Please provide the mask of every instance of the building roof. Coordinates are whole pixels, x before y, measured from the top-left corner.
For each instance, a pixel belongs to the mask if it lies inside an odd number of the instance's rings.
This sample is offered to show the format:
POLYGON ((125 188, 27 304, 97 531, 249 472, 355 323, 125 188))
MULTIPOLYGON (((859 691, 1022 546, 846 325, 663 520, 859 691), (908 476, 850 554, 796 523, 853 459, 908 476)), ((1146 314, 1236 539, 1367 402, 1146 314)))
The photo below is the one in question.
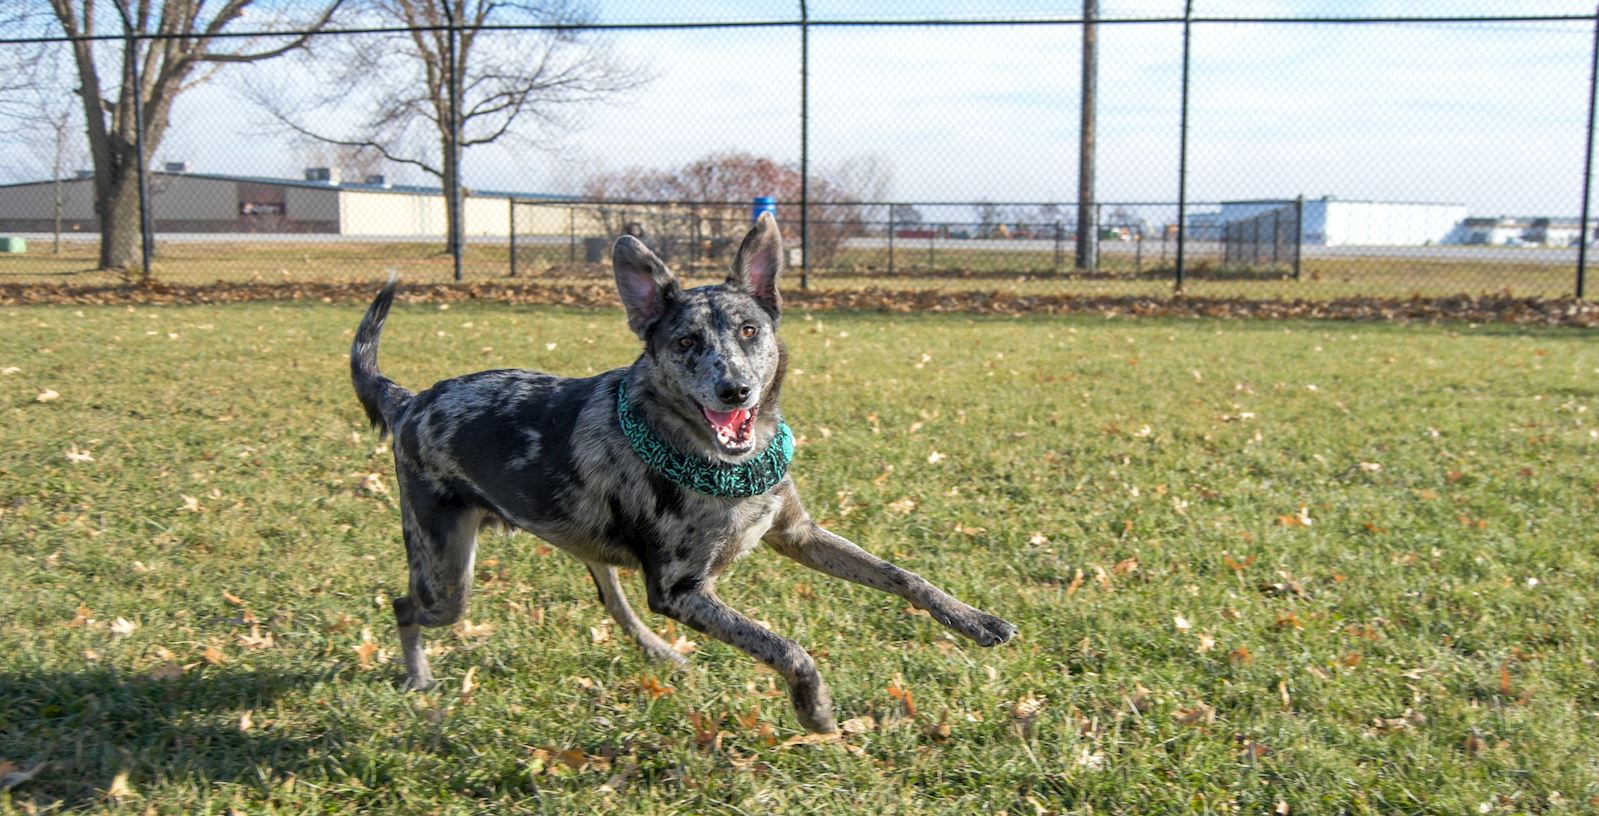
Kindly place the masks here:
MULTIPOLYGON (((161 170, 153 170, 148 173, 153 177, 159 176, 193 178, 206 180, 240 182, 289 187, 328 190, 347 190, 365 192, 413 195, 443 195, 443 187, 393 184, 370 184, 362 182, 340 182, 336 184, 327 182, 285 178, 189 172, 171 173, 161 170)), ((488 190, 468 187, 469 194, 477 197, 527 199, 549 201, 576 200, 575 196, 555 194, 488 190)), ((0 184, 0 189, 52 184, 56 181, 48 180, 0 184)), ((60 180, 66 183, 89 181, 87 177, 75 177, 60 180)))

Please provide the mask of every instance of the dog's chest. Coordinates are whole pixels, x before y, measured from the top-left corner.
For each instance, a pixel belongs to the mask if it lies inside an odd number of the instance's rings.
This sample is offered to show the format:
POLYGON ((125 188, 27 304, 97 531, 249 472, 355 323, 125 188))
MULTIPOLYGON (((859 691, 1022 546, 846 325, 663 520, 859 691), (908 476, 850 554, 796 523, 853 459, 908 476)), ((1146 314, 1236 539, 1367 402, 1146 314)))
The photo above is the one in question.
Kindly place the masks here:
POLYGON ((709 563, 712 573, 719 573, 734 561, 755 549, 774 523, 779 501, 773 496, 760 496, 733 502, 722 500, 708 500, 684 515, 680 541, 689 544, 689 551, 684 553, 691 560, 709 563))

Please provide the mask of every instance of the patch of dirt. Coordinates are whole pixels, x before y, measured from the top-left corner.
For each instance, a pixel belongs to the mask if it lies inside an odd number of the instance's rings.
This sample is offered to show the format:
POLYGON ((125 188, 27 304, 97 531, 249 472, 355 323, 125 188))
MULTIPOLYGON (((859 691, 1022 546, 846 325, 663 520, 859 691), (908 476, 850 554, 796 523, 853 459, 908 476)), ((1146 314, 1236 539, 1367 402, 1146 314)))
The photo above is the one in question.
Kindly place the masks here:
MULTIPOLYGON (((1095 314, 1100 316, 1271 319, 1322 319, 1364 321, 1452 321, 1586 327, 1599 327, 1599 302, 1499 296, 1412 297, 1407 299, 1353 298, 1325 300, 1123 296, 1084 296, 971 291, 909 291, 882 287, 842 291, 787 291, 783 296, 785 305, 800 309, 1004 315, 1055 314, 1095 314)), ((57 284, 0 284, 0 304, 127 305, 156 304, 215 304, 260 301, 305 301, 366 304, 377 291, 371 282, 270 284, 219 282, 207 285, 175 285, 156 282, 147 286, 76 286, 57 284)), ((400 302, 441 303, 479 301, 515 304, 612 308, 619 303, 609 280, 590 284, 554 284, 489 282, 403 284, 396 296, 400 302)))

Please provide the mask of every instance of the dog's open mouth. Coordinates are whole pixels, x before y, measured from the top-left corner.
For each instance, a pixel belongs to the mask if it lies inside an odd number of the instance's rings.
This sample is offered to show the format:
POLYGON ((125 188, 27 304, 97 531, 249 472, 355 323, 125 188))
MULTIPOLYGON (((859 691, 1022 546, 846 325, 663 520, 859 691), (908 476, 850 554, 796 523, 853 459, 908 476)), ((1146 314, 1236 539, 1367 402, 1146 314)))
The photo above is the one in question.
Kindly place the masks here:
POLYGON ((729 411, 714 411, 702 406, 702 410, 713 430, 717 441, 724 451, 731 454, 739 454, 747 452, 753 447, 753 429, 755 414, 755 409, 736 409, 729 411))

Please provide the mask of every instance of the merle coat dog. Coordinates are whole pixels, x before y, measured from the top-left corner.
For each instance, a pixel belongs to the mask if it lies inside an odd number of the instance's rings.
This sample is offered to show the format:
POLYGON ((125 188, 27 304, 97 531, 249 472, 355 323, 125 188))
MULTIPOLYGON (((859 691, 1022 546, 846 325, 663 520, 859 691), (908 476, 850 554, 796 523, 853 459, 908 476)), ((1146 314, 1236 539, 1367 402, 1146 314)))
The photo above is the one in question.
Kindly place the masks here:
POLYGON ((618 580, 618 566, 642 570, 650 609, 745 651, 784 677, 800 724, 815 732, 836 730, 830 697, 809 653, 726 605, 713 590, 717 575, 760 542, 808 567, 902 597, 947 627, 987 647, 1005 642, 1017 632, 1012 624, 960 602, 917 575, 874 556, 811 520, 785 467, 793 444, 778 412, 786 355, 777 333, 780 311, 778 282, 783 256, 779 228, 764 214, 744 240, 725 283, 684 290, 659 259, 632 236, 619 239, 613 249, 614 276, 630 325, 645 347, 633 365, 580 380, 518 369, 485 371, 443 381, 415 395, 378 372, 378 340, 395 292, 392 278, 372 303, 354 339, 351 362, 355 390, 375 429, 392 433, 410 590, 393 602, 407 671, 406 687, 423 689, 434 682, 420 631, 458 621, 470 597, 477 530, 489 521, 528 531, 586 562, 608 612, 651 658, 679 663, 684 659, 634 614, 618 580), (741 477, 728 490, 686 480, 684 470, 741 477))

